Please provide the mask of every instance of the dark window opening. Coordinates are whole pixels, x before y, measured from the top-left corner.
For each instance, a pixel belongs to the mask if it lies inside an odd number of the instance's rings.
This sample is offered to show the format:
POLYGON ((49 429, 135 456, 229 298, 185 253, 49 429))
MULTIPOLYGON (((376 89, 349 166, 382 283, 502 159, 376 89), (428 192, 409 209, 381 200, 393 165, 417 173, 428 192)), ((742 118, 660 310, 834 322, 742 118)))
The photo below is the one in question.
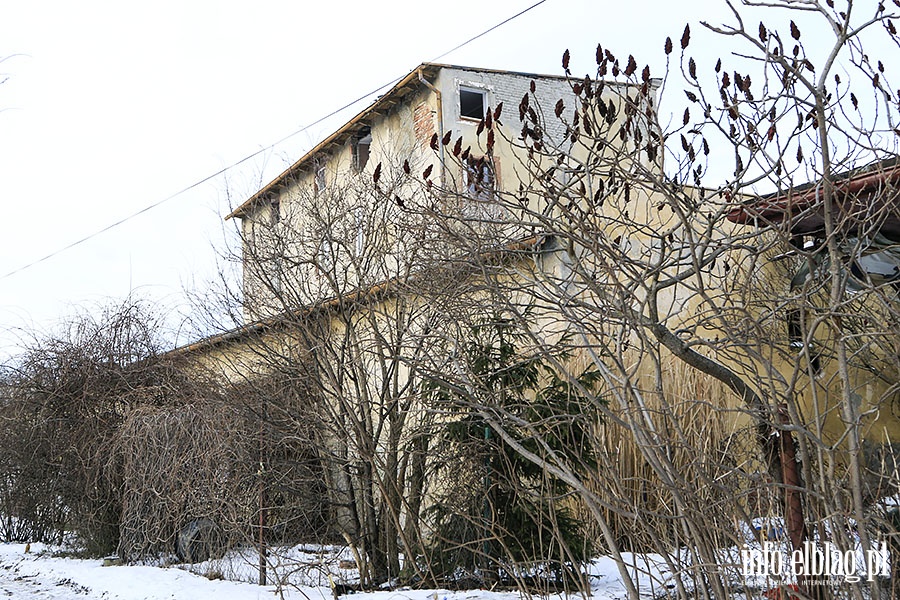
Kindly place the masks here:
POLYGON ((789 344, 791 348, 802 348, 804 344, 804 337, 802 329, 802 318, 800 310, 791 310, 788 314, 787 321, 789 344))
POLYGON ((371 128, 366 125, 359 130, 354 138, 352 145, 352 157, 354 170, 357 172, 363 171, 369 159, 370 153, 370 146, 372 141, 371 128))
POLYGON ((484 91, 460 88, 459 92, 460 100, 460 117, 480 120, 485 117, 486 103, 486 95, 484 91))
POLYGON ((271 201, 270 206, 270 225, 274 226, 281 221, 280 201, 276 199, 271 201))
POLYGON ((788 312, 787 321, 789 344, 791 348, 799 350, 805 347, 811 369, 813 375, 818 375, 822 372, 821 357, 812 344, 807 344, 803 326, 803 319, 802 310, 795 309, 788 312))
POLYGON ((810 356, 810 364, 812 368, 813 375, 818 375, 822 373, 822 368, 819 353, 812 353, 810 356))

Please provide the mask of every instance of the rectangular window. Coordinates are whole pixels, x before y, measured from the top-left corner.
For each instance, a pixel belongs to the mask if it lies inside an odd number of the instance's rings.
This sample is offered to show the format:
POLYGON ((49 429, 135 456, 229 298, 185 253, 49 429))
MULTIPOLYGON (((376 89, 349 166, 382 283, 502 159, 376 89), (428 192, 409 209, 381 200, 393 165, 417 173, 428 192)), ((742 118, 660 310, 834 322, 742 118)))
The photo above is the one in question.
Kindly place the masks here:
POLYGON ((272 271, 270 284, 272 289, 271 291, 277 294, 282 293, 282 280, 283 262, 281 256, 276 256, 273 260, 271 265, 272 271))
POLYGON ((316 266, 320 273, 325 272, 330 272, 335 264, 335 259, 334 248, 331 240, 327 233, 320 242, 316 257, 317 261, 316 266))
POLYGON ((471 158, 466 162, 465 179, 465 185, 466 195, 470 198, 478 200, 490 200, 494 198, 495 182, 495 172, 491 160, 487 157, 471 158))
POLYGON ((370 147, 372 140, 371 129, 367 126, 363 126, 354 138, 352 145, 352 156, 354 171, 361 172, 364 170, 370 155, 370 147))
POLYGON ((460 87, 459 92, 460 114, 461 118, 480 120, 484 118, 487 104, 486 99, 486 92, 482 90, 460 87))
POLYGON ((793 309, 788 312, 787 321, 789 344, 791 348, 803 348, 805 339, 803 334, 802 319, 802 312, 798 309, 793 309))
POLYGON ((813 344, 807 344, 803 323, 803 314, 801 310, 797 309, 793 309, 788 312, 787 317, 788 337, 790 347, 797 350, 801 350, 805 347, 812 373, 817 376, 822 373, 822 367, 820 354, 815 348, 813 344))
POLYGON ((315 193, 319 194, 323 193, 326 189, 326 169, 324 164, 317 163, 316 167, 315 176, 315 193))

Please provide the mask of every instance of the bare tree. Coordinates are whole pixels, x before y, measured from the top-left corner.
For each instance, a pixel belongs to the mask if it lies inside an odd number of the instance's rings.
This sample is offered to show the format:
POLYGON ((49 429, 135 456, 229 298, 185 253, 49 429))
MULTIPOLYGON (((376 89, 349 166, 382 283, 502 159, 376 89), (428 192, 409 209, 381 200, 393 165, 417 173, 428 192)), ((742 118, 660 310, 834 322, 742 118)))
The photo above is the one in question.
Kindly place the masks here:
MULTIPOLYGON (((584 477, 584 466, 546 446, 541 454, 518 442, 515 429, 529 425, 492 397, 459 395, 511 446, 577 491, 636 598, 639 582, 621 552, 633 549, 656 552, 672 571, 676 595, 725 598, 744 587, 738 556, 722 549, 745 545, 748 531, 766 517, 783 518, 789 550, 802 550, 806 540, 831 541, 843 550, 871 549, 879 527, 872 503, 896 487, 891 439, 897 425, 888 417, 896 391, 895 186, 894 135, 898 105, 885 73, 897 44, 895 18, 884 6, 787 1, 729 3, 734 21, 702 29, 732 52, 705 62, 690 56, 691 27, 660 44, 667 59, 679 57, 661 80, 653 80, 650 68, 598 46, 596 76, 570 79, 578 103, 574 117, 563 116, 563 99, 552 114, 538 110, 534 87, 515 111, 485 115, 481 151, 489 156, 495 136, 520 147, 519 188, 491 191, 496 210, 489 215, 449 215, 411 197, 403 204, 444 224, 444 240, 456 249, 444 269, 466 269, 483 315, 498 311, 530 333, 532 346, 551 357, 562 342, 604 376, 600 393, 580 387, 605 417, 590 443, 600 465, 598 478, 584 477), (666 126, 659 105, 671 92, 688 102, 666 126), (863 52, 863 42, 878 44, 878 35, 888 42, 880 56, 863 52), (544 133, 561 120, 566 140, 552 140, 544 133), (477 235, 484 222, 495 226, 489 235, 477 235), (605 79, 611 76, 632 86, 617 86, 605 79)), ((878 583, 828 580, 835 593, 878 596, 878 583)), ((830 588, 801 575, 796 582, 807 594, 828 595, 830 588)), ((443 370, 461 391, 467 389, 461 371, 443 370)), ((460 142, 443 140, 463 169, 460 142)), ((558 362, 574 386, 576 372, 558 362)))
MULTIPOLYGON (((729 25, 704 24, 702 31, 731 52, 708 60, 691 57, 691 27, 660 43, 668 68, 659 79, 634 59, 598 46, 596 74, 582 78, 570 75, 568 51, 562 61, 573 95, 548 108, 536 81, 517 107, 489 107, 479 127, 481 147, 464 149, 462 139, 434 133, 431 143, 443 177, 430 177, 433 167, 395 156, 339 185, 302 172, 295 187, 312 191, 258 209, 270 217, 244 220, 244 289, 236 297, 253 322, 238 333, 247 344, 232 373, 274 373, 309 390, 313 440, 325 465, 333 516, 370 583, 398 573, 402 552, 406 567, 427 576, 427 560, 413 561, 434 538, 421 509, 450 489, 441 476, 460 447, 443 434, 462 414, 484 423, 505 449, 534 465, 555 489, 539 518, 551 524, 559 499, 567 497, 593 527, 602 550, 615 560, 631 598, 645 590, 680 597, 725 598, 762 589, 742 574, 739 551, 752 536, 784 533, 786 549, 803 550, 805 541, 832 542, 842 550, 869 549, 882 533, 875 502, 896 488, 891 440, 897 425, 887 416, 896 393, 896 233, 894 137, 897 106, 886 77, 890 47, 879 57, 862 51, 875 35, 896 46, 896 30, 887 8, 789 0, 735 5, 729 25), (473 326, 491 315, 523 332, 522 354, 548 366, 532 389, 486 386, 463 358, 473 326), (544 412, 524 409, 555 376, 578 399, 577 407, 548 403, 544 412), (575 424, 589 414, 591 425, 577 452, 561 452, 559 431, 547 423, 575 424), (519 160, 503 168, 518 175, 515 188, 496 185, 491 164, 501 139, 519 160), (633 560, 633 552, 653 553, 664 568, 633 560), (448 394, 421 394, 426 380, 448 394)), ((878 596, 878 583, 798 578, 795 582, 806 595, 878 596)), ((568 543, 558 526, 551 531, 560 549, 568 543)), ((503 536, 492 531, 483 541, 500 544, 503 536)), ((455 515, 477 525, 471 509, 455 515)), ((579 556, 571 546, 558 556, 579 556)))
POLYGON ((122 502, 122 468, 117 456, 109 450, 128 412, 139 405, 157 405, 189 383, 167 364, 155 360, 161 347, 159 324, 141 304, 131 301, 102 311, 99 317, 82 316, 63 328, 60 335, 37 338, 23 354, 6 365, 3 389, 4 517, 16 521, 19 530, 12 537, 60 542, 67 531, 75 531, 89 553, 109 553, 117 549, 122 502))
POLYGON ((241 366, 229 369, 231 382, 245 378, 250 383, 271 376, 290 389, 302 389, 307 403, 302 412, 275 395, 266 407, 266 418, 294 424, 302 441, 314 450, 323 465, 332 525, 354 552, 361 574, 361 585, 368 586, 402 575, 424 577, 415 559, 401 565, 401 556, 413 557, 423 553, 419 521, 426 492, 426 462, 433 416, 418 402, 420 379, 408 358, 426 353, 429 310, 409 284, 424 251, 421 222, 399 210, 392 200, 395 183, 386 172, 376 191, 370 174, 324 185, 320 180, 306 192, 298 191, 289 202, 268 205, 268 219, 246 219, 243 235, 245 241, 240 260, 244 270, 244 286, 233 309, 255 319, 242 339, 247 356, 226 359, 243 361, 241 366))

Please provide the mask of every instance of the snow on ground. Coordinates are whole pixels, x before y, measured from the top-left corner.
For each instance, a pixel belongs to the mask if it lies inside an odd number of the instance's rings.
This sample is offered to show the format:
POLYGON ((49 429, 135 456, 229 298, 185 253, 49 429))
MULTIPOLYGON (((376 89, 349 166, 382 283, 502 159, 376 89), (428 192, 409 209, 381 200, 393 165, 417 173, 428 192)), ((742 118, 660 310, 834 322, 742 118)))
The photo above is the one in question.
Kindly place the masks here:
MULTIPOLYGON (((225 557, 191 565, 121 565, 103 566, 104 560, 67 558, 58 555, 58 549, 32 544, 28 553, 24 544, 0 543, 0 598, 32 598, 42 600, 334 600, 331 584, 352 584, 358 582, 358 575, 347 549, 329 546, 281 548, 269 555, 269 582, 276 585, 260 586, 255 583, 258 577, 258 556, 252 548, 230 551, 225 557)), ((390 590, 344 595, 341 600, 520 600, 519 594, 511 591, 497 592, 482 590, 449 591, 404 588, 390 590)), ((659 556, 624 553, 622 558, 635 576, 642 599, 664 598, 674 591, 669 569, 659 556)), ((620 600, 628 596, 615 562, 611 558, 599 557, 589 565, 591 588, 590 600, 620 600)), ((747 582, 759 591, 771 588, 779 582, 771 579, 750 577, 747 582)), ((723 564, 735 565, 739 561, 740 549, 732 548, 722 554, 723 564)), ((545 600, 567 600, 558 594, 541 597, 545 600)))
MULTIPOLYGON (((334 600, 331 584, 351 585, 360 581, 352 555, 346 548, 325 546, 299 546, 288 548, 273 548, 268 557, 269 586, 258 586, 258 555, 254 548, 232 549, 225 557, 191 565, 123 565, 103 566, 103 560, 66 558, 59 555, 58 549, 34 543, 26 553, 26 544, 0 543, 0 598, 32 598, 43 600, 334 600)), ((789 561, 785 548, 783 524, 779 519, 759 519, 743 532, 747 541, 743 548, 734 547, 721 550, 720 565, 737 576, 746 550, 763 551, 767 547, 760 540, 776 540, 773 550, 786 565, 789 561)), ((622 558, 636 580, 642 599, 665 598, 674 587, 669 569, 660 556, 623 553, 622 558)), ((345 595, 342 600, 520 600, 519 594, 512 592, 399 589, 345 595)), ((620 600, 628 596, 615 562, 609 557, 599 557, 588 566, 591 588, 590 600, 620 600)), ((746 586, 757 591, 769 589, 793 579, 753 574, 733 581, 736 591, 746 586)), ((866 576, 867 564, 857 538, 851 534, 857 547, 848 553, 846 564, 852 574, 866 576)), ((559 595, 548 595, 544 600, 566 600, 559 595)), ((877 574, 884 576, 889 573, 884 570, 877 574)))
MULTIPOLYGON (((33 544, 31 553, 25 553, 25 544, 1 544, 0 549, 0 597, 65 600, 255 600, 276 598, 274 587, 262 587, 248 583, 214 580, 176 568, 165 568, 146 566, 103 566, 103 561, 53 557, 41 546, 33 544)), ((327 588, 294 590, 294 594, 285 594, 284 599, 331 600, 331 594, 327 588)))
MULTIPOLYGON (((350 583, 357 577, 353 569, 339 569, 339 559, 345 560, 339 550, 310 551, 298 548, 270 560, 282 562, 276 572, 293 574, 289 584, 279 589, 276 585, 260 586, 251 582, 258 574, 254 553, 233 553, 227 558, 189 566, 179 565, 165 567, 122 565, 104 566, 101 559, 79 559, 54 556, 52 549, 34 543, 27 554, 25 544, 0 544, 0 598, 32 598, 41 600, 334 600, 328 579, 330 572, 335 583, 350 583), (207 578, 223 576, 241 581, 207 578)), ((395 590, 352 594, 351 600, 520 600, 516 592, 424 590, 401 588, 395 590)), ((625 590, 612 560, 600 559, 592 565, 592 600, 618 600, 626 597, 625 590)), ((647 585, 648 598, 654 596, 647 585)))

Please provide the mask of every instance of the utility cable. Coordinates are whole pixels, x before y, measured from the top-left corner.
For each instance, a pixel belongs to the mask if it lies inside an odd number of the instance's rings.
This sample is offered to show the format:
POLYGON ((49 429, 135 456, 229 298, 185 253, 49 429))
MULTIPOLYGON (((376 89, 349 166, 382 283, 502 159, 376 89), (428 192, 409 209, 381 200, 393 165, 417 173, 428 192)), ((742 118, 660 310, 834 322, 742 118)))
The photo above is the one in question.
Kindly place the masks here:
MULTIPOLYGON (((406 74, 399 76, 309 124, 304 126, 275 142, 264 147, 176 192, 90 234, 34 261, 0 276, 0 280, 6 279, 16 274, 31 268, 84 243, 141 215, 158 207, 218 177, 265 152, 267 152, 299 134, 342 112, 401 80, 406 74)), ((434 62, 456 51, 521 16, 547 1, 540 0, 525 9, 434 58, 430 62, 434 62)))

